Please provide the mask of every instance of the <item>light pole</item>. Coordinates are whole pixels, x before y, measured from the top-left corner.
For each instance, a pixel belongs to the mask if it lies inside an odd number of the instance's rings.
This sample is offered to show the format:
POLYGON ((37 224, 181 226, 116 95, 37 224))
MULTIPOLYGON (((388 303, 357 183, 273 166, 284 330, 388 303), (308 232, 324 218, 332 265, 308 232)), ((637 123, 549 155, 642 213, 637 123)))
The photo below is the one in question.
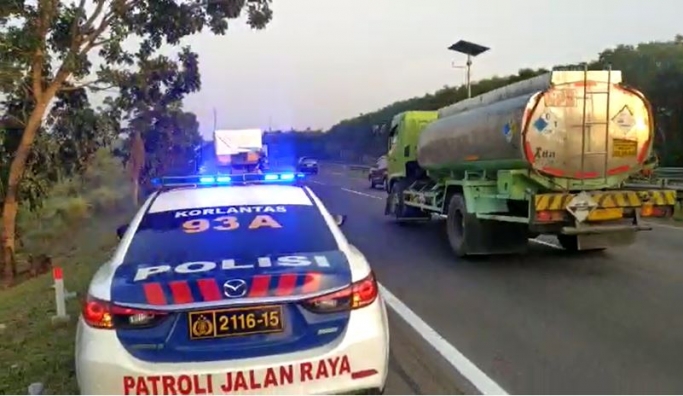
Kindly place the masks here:
POLYGON ((466 74, 467 72, 466 81, 468 95, 468 98, 471 98, 471 72, 472 58, 477 56, 489 50, 491 48, 463 40, 459 40, 459 41, 455 43, 448 47, 448 49, 457 52, 467 55, 466 68, 466 74))

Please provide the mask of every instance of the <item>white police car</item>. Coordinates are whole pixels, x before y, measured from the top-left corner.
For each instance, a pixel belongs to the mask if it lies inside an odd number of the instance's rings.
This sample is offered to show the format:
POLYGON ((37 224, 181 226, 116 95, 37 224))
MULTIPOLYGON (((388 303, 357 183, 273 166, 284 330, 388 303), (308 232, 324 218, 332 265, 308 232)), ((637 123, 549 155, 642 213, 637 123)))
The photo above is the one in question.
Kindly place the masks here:
POLYGON ((82 394, 315 394, 382 393, 388 372, 389 336, 386 309, 371 270, 363 255, 348 243, 338 226, 341 222, 330 214, 310 189, 291 182, 303 175, 289 173, 232 176, 164 178, 162 187, 147 200, 126 229, 119 229, 121 241, 111 260, 102 266, 92 279, 77 330, 75 357, 78 383, 82 394))

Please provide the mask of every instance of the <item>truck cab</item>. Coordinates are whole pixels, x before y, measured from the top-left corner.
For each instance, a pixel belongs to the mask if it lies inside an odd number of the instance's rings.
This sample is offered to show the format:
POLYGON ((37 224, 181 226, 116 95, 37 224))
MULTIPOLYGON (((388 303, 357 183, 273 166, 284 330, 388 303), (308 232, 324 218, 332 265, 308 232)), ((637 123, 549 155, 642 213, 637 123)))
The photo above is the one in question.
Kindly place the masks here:
POLYGON ((408 111, 396 115, 392 120, 388 139, 387 170, 387 175, 386 192, 391 191, 391 186, 396 180, 403 179, 415 179, 421 177, 421 171, 418 165, 416 156, 418 139, 420 134, 427 125, 438 118, 438 111, 408 111))

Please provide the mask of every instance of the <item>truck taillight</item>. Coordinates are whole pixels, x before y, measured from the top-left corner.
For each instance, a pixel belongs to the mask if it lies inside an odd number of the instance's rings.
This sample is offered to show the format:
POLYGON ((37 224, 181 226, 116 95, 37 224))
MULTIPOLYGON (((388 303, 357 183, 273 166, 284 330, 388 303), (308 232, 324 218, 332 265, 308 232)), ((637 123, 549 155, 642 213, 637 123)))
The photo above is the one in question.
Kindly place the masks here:
POLYGON ((671 212, 670 207, 662 206, 655 206, 651 204, 644 204, 640 210, 640 215, 643 217, 669 217, 671 212))
POLYGON ((305 301, 302 305, 307 309, 315 313, 330 313, 357 309, 368 306, 376 300, 378 293, 378 286, 372 271, 367 277, 350 285, 346 288, 326 295, 321 296, 305 301))
POLYGON ((157 324, 167 316, 165 312, 141 310, 123 307, 118 306, 114 304, 88 296, 82 307, 82 316, 85 322, 91 327, 101 329, 130 328, 140 328, 149 327, 157 324))
POLYGON ((565 220, 566 216, 564 212, 562 211, 546 210, 548 211, 540 211, 536 212, 536 222, 556 222, 565 220))

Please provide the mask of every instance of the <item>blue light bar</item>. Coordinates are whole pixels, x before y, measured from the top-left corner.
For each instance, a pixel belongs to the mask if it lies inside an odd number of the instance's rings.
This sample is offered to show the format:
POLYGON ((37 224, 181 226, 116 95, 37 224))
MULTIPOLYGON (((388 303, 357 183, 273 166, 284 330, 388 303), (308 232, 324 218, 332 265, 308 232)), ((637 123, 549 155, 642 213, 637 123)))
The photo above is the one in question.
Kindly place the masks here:
POLYGON ((234 185, 257 184, 280 183, 294 183, 305 178, 305 174, 292 172, 274 173, 255 173, 211 176, 207 175, 175 176, 169 176, 153 179, 152 184, 157 187, 182 186, 213 186, 234 185))

